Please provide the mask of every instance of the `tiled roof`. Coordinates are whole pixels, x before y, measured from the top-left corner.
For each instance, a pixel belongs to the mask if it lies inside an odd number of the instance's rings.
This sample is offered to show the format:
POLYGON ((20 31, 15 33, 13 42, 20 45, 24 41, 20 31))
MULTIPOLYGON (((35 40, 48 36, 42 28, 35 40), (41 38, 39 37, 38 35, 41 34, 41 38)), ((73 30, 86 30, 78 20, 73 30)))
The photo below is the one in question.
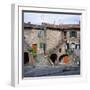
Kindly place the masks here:
POLYGON ((47 29, 60 30, 68 30, 72 29, 76 30, 80 30, 80 24, 62 24, 58 25, 45 23, 42 23, 42 25, 38 25, 29 23, 24 23, 24 29, 31 29, 29 28, 33 29, 31 28, 38 29, 43 29, 47 28, 47 29))

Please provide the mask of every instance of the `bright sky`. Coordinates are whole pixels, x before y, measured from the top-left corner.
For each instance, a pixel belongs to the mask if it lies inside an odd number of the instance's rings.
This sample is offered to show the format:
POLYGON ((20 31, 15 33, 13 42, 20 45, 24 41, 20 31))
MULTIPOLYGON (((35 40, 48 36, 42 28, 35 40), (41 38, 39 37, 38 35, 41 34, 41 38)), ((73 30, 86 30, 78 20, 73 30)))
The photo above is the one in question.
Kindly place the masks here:
POLYGON ((43 22, 49 23, 52 24, 78 24, 80 20, 80 15, 64 14, 58 14, 44 13, 34 13, 28 12, 24 12, 24 22, 26 23, 31 22, 33 24, 39 24, 39 25, 43 22))

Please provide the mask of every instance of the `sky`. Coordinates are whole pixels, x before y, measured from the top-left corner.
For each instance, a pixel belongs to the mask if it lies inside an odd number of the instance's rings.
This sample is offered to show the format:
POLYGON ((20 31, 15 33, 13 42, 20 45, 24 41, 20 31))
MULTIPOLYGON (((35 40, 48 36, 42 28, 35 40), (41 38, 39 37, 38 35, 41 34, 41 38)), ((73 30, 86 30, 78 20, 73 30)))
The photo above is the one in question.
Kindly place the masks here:
POLYGON ((31 24, 36 24, 41 25, 42 22, 53 24, 58 24, 56 25, 63 24, 79 24, 80 20, 80 15, 68 14, 58 14, 44 13, 34 13, 28 12, 24 12, 24 22, 26 23, 31 22, 31 24))

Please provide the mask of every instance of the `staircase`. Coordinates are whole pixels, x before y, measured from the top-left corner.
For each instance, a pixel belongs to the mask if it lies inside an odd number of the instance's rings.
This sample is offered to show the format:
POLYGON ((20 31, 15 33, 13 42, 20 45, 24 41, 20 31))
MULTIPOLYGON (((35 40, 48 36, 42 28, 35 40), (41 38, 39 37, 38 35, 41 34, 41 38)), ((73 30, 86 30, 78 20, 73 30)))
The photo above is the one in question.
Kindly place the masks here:
POLYGON ((61 48, 63 44, 64 40, 62 39, 63 40, 59 40, 58 45, 57 45, 53 48, 50 50, 49 49, 50 55, 52 53, 56 53, 60 50, 58 49, 61 48))

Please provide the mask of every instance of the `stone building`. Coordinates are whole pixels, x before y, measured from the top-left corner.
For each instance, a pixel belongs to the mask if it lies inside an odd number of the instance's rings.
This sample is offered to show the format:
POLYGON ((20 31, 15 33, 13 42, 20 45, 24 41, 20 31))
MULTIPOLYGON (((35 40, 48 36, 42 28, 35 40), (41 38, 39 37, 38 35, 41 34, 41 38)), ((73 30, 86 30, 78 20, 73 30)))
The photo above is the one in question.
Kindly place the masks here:
MULTIPOLYGON (((79 50, 76 52, 80 53, 80 24, 63 24, 57 25, 46 23, 42 23, 42 25, 36 25, 28 23, 25 23, 24 26, 24 52, 30 53, 28 52, 28 48, 30 48, 34 47, 34 51, 35 50, 37 55, 43 54, 41 55, 44 56, 42 55, 46 56, 46 54, 49 58, 49 61, 51 59, 50 57, 53 57, 50 55, 55 55, 56 53, 57 57, 56 59, 53 63, 57 64, 62 63, 63 60, 60 60, 60 58, 63 59, 60 57, 64 56, 67 56, 66 53, 67 55, 66 51, 70 50, 68 49, 73 50, 79 50)), ((29 60, 30 62, 30 57, 31 57, 29 54, 29 60)), ((44 64, 46 64, 50 63, 48 62, 46 63, 44 64)), ((74 55, 70 55, 70 57, 72 56, 74 55)), ((80 55, 79 53, 78 57, 80 55)), ((50 61, 51 63, 52 61, 52 60, 50 61)))

